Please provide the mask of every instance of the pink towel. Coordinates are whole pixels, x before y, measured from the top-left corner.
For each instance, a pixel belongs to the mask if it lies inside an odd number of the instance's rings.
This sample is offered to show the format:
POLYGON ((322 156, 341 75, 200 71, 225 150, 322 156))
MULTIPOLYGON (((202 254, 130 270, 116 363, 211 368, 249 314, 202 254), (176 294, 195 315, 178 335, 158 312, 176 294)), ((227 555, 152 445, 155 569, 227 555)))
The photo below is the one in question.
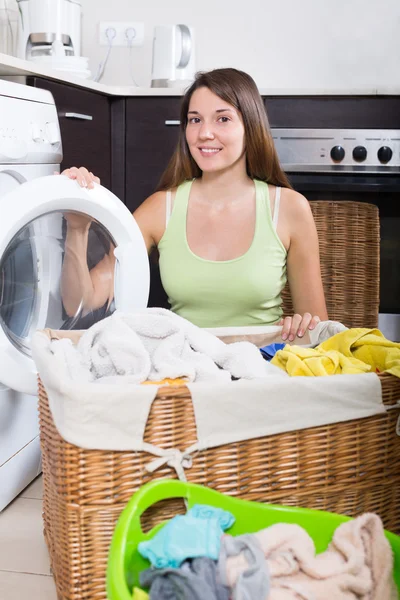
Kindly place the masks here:
MULTIPOLYGON (((255 534, 264 552, 271 579, 271 586, 268 600, 397 600, 398 596, 393 579, 393 557, 391 547, 385 536, 381 520, 377 515, 367 513, 355 519, 342 524, 336 530, 328 549, 323 553, 316 555, 313 541, 305 531, 297 525, 277 524, 255 534)), ((226 567, 228 583, 233 590, 238 577, 247 567, 247 560, 242 554, 227 559, 226 567)))

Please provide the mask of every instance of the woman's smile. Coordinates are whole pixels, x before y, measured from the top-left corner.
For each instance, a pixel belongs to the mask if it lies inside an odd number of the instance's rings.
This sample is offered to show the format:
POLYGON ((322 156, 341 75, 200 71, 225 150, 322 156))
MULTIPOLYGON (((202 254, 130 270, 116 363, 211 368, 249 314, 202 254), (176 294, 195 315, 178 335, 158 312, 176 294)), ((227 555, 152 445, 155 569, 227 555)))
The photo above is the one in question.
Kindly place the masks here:
POLYGON ((218 154, 222 149, 223 148, 213 147, 199 146, 198 149, 199 150, 201 155, 205 157, 209 158, 218 154))

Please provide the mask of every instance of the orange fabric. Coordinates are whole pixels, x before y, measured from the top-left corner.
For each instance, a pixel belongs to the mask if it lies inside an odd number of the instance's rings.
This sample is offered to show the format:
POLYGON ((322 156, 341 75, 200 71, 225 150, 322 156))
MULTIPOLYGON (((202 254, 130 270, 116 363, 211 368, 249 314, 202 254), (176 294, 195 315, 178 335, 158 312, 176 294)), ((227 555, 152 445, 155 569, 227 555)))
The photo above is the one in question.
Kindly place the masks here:
POLYGON ((150 381, 148 380, 144 382, 142 382, 142 385, 149 385, 153 384, 158 385, 184 385, 188 382, 188 378, 178 378, 174 379, 166 378, 165 379, 158 381, 150 381))

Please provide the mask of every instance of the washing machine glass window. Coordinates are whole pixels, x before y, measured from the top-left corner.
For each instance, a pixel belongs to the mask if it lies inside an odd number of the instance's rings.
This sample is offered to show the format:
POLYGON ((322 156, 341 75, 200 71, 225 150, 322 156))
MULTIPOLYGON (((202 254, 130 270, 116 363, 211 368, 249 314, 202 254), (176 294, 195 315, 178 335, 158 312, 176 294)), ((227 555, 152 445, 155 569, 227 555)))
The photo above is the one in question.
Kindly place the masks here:
POLYGON ((36 330, 49 327, 55 329, 85 329, 113 312, 115 308, 114 295, 115 242, 103 225, 82 213, 54 211, 34 219, 22 227, 7 246, 0 263, 0 322, 7 337, 17 349, 30 356, 30 337, 36 330), (92 298, 91 276, 93 272, 97 274, 96 298, 92 298), (81 250, 87 244, 85 263, 79 255, 78 240, 81 250))

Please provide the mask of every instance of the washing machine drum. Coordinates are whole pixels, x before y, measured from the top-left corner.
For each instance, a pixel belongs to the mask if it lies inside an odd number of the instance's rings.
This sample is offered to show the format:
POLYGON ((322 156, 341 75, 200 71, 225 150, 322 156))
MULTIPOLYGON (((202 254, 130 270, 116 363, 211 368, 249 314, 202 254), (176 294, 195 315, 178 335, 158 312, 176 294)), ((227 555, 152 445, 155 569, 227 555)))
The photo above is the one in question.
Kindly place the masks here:
POLYGON ((36 394, 36 372, 30 349, 31 336, 37 329, 86 329, 115 310, 132 311, 146 307, 149 293, 149 264, 144 240, 135 220, 122 202, 106 189, 97 185, 93 190, 83 189, 76 182, 64 177, 52 176, 37 179, 22 185, 1 196, 0 249, 0 383, 21 392, 36 394))

